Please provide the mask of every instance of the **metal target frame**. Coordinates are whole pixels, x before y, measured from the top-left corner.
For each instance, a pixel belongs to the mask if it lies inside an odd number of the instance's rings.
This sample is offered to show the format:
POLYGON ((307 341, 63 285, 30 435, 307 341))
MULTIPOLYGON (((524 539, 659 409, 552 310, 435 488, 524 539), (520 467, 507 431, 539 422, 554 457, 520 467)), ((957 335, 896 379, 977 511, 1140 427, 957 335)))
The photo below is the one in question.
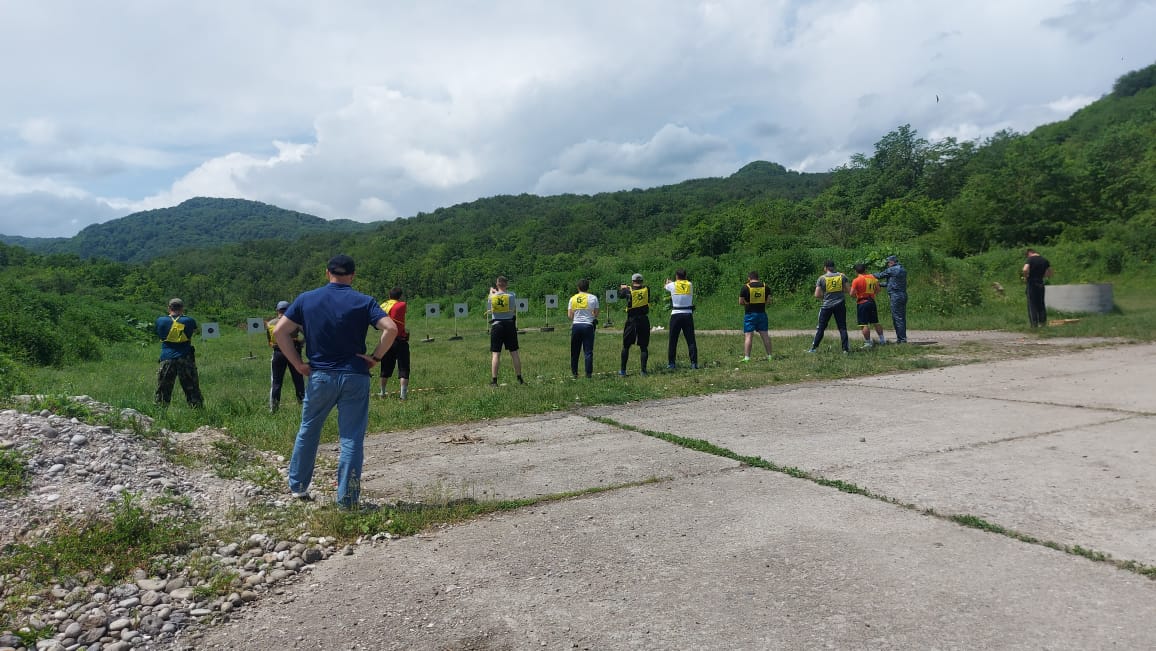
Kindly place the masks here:
POLYGON ((550 332, 555 329, 549 325, 549 314, 550 308, 554 308, 558 307, 558 295, 554 294, 549 294, 544 296, 544 303, 545 319, 544 326, 539 330, 543 332, 550 332))

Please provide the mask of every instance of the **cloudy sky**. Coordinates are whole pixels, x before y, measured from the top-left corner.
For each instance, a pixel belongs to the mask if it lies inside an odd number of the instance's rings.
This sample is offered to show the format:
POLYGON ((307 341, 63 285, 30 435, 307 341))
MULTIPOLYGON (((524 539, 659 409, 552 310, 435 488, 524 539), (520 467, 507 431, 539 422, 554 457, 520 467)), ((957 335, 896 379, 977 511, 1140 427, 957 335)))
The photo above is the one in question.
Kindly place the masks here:
POLYGON ((0 0, 0 234, 38 237, 71 236, 87 225, 201 196, 248 198, 324 217, 377 222, 497 194, 613 191, 730 174, 751 160, 770 160, 800 171, 824 171, 847 161, 899 125, 910 124, 925 138, 981 139, 1004 127, 1022 131, 1063 118, 1109 91, 1118 75, 1156 62, 1156 3, 1151 0, 718 0, 576 0, 391 0, 196 0, 0 0))

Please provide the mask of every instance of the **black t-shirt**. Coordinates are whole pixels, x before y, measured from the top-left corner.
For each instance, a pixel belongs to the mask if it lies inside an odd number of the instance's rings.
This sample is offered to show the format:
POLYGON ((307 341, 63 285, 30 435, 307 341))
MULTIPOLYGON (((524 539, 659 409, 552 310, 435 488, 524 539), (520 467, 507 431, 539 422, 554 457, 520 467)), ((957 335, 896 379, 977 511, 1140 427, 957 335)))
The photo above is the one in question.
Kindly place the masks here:
POLYGON ((1048 260, 1042 256, 1036 255, 1027 258, 1028 273, 1027 274, 1027 282, 1038 285, 1043 284, 1047 270, 1051 267, 1048 260))
POLYGON ((740 297, 746 301, 744 308, 744 313, 748 314, 753 313, 765 313, 766 309, 766 289, 764 285, 761 281, 751 281, 740 289, 740 297), (763 302, 759 303, 751 303, 751 288, 762 289, 763 293, 763 302))
POLYGON ((650 297, 648 287, 644 285, 636 287, 632 285, 625 295, 627 306, 627 317, 632 318, 646 316, 649 311, 649 303, 650 297), (635 297, 639 298, 637 307, 635 297))

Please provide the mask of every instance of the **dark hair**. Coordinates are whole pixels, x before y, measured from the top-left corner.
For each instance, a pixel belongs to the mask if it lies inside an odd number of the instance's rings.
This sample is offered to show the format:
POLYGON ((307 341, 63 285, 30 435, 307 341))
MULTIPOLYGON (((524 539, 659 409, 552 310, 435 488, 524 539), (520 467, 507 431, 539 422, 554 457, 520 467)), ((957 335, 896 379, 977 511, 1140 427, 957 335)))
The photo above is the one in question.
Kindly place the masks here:
POLYGON ((331 258, 327 264, 327 271, 334 276, 345 276, 354 274, 356 266, 354 260, 349 256, 342 253, 331 258))
POLYGON ((509 282, 505 276, 498 276, 496 279, 495 284, 496 286, 505 285, 509 282))
POLYGON ((403 295, 403 290, 399 287, 393 287, 389 292, 389 298, 393 300, 399 300, 403 295))
POLYGON ((759 275, 757 271, 752 271, 748 273, 748 279, 751 280, 757 280, 759 279, 759 275))
POLYGON ((577 287, 580 291, 584 292, 588 291, 589 287, 589 280, 585 278, 578 280, 577 287))
POLYGON ((854 265, 854 271, 859 274, 863 274, 866 270, 866 265, 862 263, 858 263, 854 265))
POLYGON ((825 268, 833 271, 836 267, 835 262, 831 260, 828 260, 824 262, 824 266, 825 268))
POLYGON ((681 280, 685 280, 687 276, 686 270, 681 268, 676 270, 675 274, 676 278, 681 280))

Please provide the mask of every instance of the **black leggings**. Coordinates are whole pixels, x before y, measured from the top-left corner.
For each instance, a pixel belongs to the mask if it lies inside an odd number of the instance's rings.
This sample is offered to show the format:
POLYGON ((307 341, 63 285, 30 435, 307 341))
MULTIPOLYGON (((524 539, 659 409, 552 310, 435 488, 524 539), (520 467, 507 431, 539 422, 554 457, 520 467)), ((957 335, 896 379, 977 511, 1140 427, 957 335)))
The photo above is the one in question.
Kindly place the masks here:
POLYGON ((849 342, 846 324, 846 306, 845 302, 841 302, 833 307, 823 307, 820 309, 817 329, 812 344, 812 349, 816 349, 822 341, 827 326, 832 316, 834 317, 840 335, 841 345, 844 351, 849 352, 849 342))
POLYGON ((681 332, 686 340, 691 364, 697 364, 698 359, 693 314, 672 314, 670 318, 670 327, 668 347, 668 363, 672 366, 675 362, 678 340, 681 332))

